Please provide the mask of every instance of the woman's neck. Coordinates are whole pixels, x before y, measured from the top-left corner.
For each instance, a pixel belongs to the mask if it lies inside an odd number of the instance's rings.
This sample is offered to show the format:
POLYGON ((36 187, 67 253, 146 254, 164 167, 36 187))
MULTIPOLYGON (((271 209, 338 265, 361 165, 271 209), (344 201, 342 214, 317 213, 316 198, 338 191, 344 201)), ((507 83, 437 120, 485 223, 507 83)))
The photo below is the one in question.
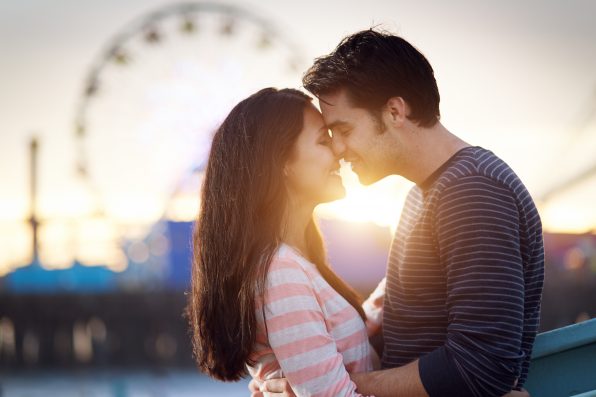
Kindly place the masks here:
POLYGON ((306 230, 308 225, 312 219, 312 214, 314 209, 314 205, 309 205, 302 203, 291 203, 288 207, 286 218, 286 229, 282 241, 287 244, 300 251, 303 255, 307 255, 308 249, 306 239, 306 230))

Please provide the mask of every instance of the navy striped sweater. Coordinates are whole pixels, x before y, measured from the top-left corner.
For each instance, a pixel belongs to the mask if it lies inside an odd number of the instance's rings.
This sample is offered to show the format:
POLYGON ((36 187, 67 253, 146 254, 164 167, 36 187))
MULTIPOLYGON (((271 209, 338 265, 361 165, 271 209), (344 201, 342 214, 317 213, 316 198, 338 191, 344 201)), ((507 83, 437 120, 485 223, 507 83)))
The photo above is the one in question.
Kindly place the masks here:
POLYGON ((390 252, 383 320, 384 348, 382 363, 385 368, 404 365, 418 358, 421 379, 430 396, 486 397, 501 396, 514 388, 519 389, 526 380, 533 342, 537 332, 544 275, 544 254, 541 221, 533 200, 520 180, 507 164, 491 152, 479 147, 468 147, 459 151, 424 182, 413 187, 407 198, 390 252))

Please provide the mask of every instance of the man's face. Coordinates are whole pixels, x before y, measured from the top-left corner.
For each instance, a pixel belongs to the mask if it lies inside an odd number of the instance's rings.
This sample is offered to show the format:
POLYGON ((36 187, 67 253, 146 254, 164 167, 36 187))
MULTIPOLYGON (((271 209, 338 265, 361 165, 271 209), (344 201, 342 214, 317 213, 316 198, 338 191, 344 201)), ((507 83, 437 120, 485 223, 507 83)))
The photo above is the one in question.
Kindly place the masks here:
POLYGON ((392 174, 392 165, 395 159, 396 143, 392 133, 381 126, 382 121, 367 110, 353 106, 345 90, 341 90, 335 93, 321 96, 319 103, 325 123, 332 132, 332 148, 336 155, 351 163, 352 169, 358 176, 361 183, 367 185, 374 183, 387 176, 392 174))

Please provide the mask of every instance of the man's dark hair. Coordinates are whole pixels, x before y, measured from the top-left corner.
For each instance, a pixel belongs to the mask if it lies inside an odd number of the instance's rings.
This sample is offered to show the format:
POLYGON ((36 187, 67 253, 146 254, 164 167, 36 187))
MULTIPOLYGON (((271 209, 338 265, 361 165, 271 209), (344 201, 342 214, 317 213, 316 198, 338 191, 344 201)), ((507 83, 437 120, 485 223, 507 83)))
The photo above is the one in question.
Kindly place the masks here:
POLYGON ((345 89, 353 105, 369 110, 377 115, 391 97, 402 97, 409 105, 411 112, 408 118, 423 127, 433 126, 440 118, 439 106, 440 98, 433 70, 426 58, 415 48, 403 38, 384 32, 369 29, 358 32, 343 39, 334 51, 328 55, 317 58, 314 63, 303 77, 303 86, 317 97, 345 89))

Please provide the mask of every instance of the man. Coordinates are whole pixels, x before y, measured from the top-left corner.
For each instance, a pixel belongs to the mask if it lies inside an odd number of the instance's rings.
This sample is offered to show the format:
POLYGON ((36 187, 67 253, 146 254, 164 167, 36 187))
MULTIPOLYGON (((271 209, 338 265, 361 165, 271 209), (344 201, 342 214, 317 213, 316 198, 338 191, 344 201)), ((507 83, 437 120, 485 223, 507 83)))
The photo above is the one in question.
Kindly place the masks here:
MULTIPOLYGON (((382 371, 351 375, 360 393, 367 395, 411 397, 418 396, 496 397, 510 393, 516 396, 526 380, 531 352, 538 325, 544 273, 544 258, 541 221, 532 199, 521 181, 508 165, 490 151, 470 145, 447 130, 439 121, 439 93, 432 68, 424 56, 405 40, 394 35, 368 30, 346 37, 331 54, 317 59, 303 78, 304 87, 318 98, 323 116, 332 133, 334 152, 351 164, 362 184, 369 185, 389 175, 400 175, 415 183, 407 198, 389 255, 383 313, 383 343, 382 371)), ((270 395, 291 395, 291 390, 285 379, 267 381, 261 390, 286 393, 270 395)))

